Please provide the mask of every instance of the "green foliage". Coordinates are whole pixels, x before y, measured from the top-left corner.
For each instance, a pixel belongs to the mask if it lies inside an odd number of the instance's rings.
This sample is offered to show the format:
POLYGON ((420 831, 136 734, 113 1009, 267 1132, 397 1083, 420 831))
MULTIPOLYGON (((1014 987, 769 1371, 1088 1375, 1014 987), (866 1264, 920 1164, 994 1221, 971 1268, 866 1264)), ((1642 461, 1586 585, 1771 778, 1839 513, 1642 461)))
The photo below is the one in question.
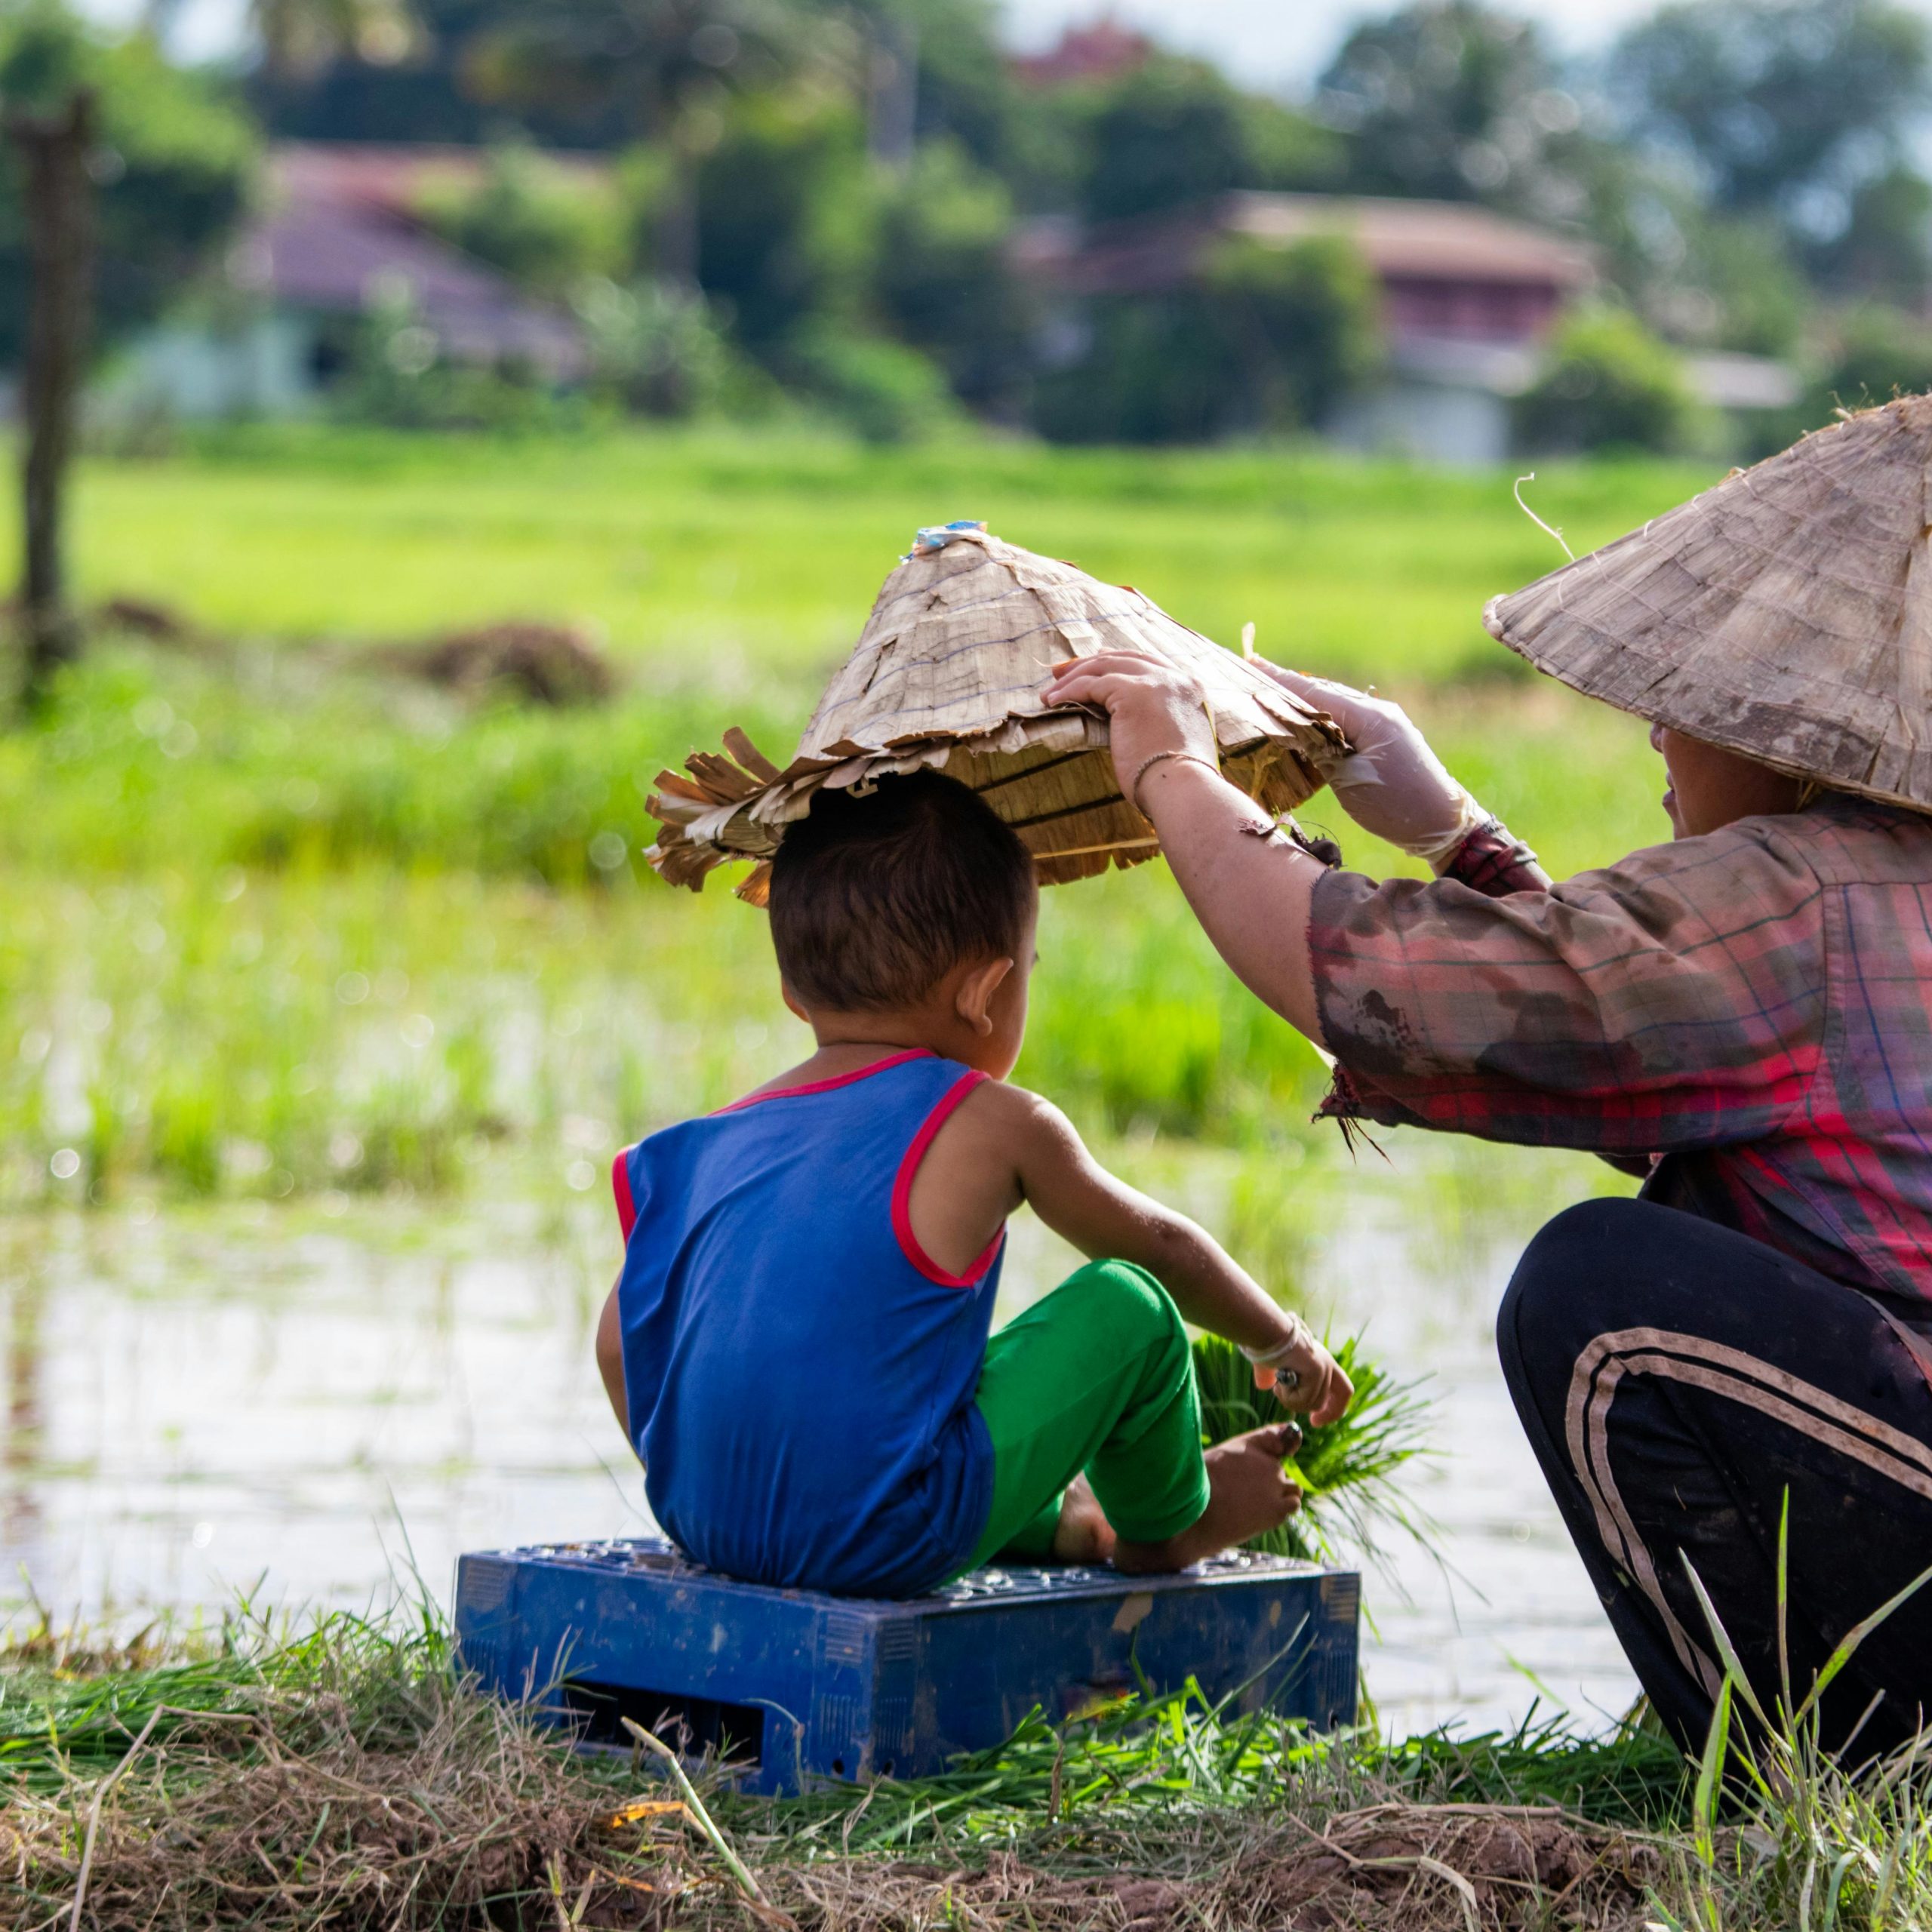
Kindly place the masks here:
POLYGON ((614 146, 645 139, 688 146, 694 120, 715 115, 720 97, 731 88, 768 85, 787 70, 801 23, 795 9, 767 0, 526 0, 517 7, 488 9, 466 48, 466 80, 478 98, 500 106, 567 115, 614 146))
POLYGON ((643 278, 623 285, 598 277, 577 287, 573 305, 585 331, 593 392, 630 414, 662 418, 686 417, 727 408, 740 419, 768 413, 776 401, 773 384, 738 355, 703 295, 667 281, 643 278))
POLYGON ((580 398, 559 393, 533 368, 509 363, 492 367, 449 357, 435 332, 421 324, 411 287, 400 282, 376 286, 349 336, 349 371, 331 393, 331 406, 341 419, 401 429, 535 431, 568 428, 583 420, 580 398))
POLYGON ((1068 441, 1197 442, 1229 434, 1310 426, 1356 392, 1379 360, 1374 285, 1356 249, 1341 237, 1315 237, 1281 249, 1241 237, 1220 243, 1195 281, 1164 294, 1106 298, 1092 305, 1092 339, 1082 356, 1039 383, 1035 417, 1048 435, 1068 441))
POLYGON ((1849 291, 1922 312, 1932 290, 1932 186, 1909 166, 1897 165, 1860 184, 1850 197, 1848 216, 1841 235, 1819 254, 1821 284, 1835 292, 1849 291))
POLYGON ((849 321, 863 308, 873 257, 876 211, 866 162, 863 123, 854 108, 834 97, 798 91, 752 96, 734 107, 717 144, 703 158, 697 172, 698 278, 707 295, 727 309, 739 339, 751 354, 767 360, 777 355, 801 321, 820 317, 849 321))
POLYGON ((1696 283, 1711 305, 1708 323, 1684 332, 1721 349, 1777 358, 1800 352, 1811 308, 1811 297, 1786 239, 1776 225, 1761 217, 1710 220, 1694 227, 1687 241, 1696 283))
MULTIPOLYGON (((84 85, 96 90, 102 162, 98 195, 99 246, 96 294, 96 339, 107 346, 153 318, 214 260, 240 214, 253 177, 257 147, 252 128, 215 82, 171 66, 144 35, 112 40, 84 26, 53 0, 35 0, 0 14, 0 95, 11 106, 48 112, 84 85)), ((0 367, 16 365, 23 351, 27 275, 20 164, 10 143, 0 148, 0 367)))
POLYGON ((463 189, 441 186, 426 194, 419 210, 432 227, 467 253, 501 269, 525 290, 556 300, 568 297, 587 278, 622 276, 629 266, 631 243, 627 211, 615 183, 595 174, 570 174, 524 146, 506 144, 490 150, 481 181, 463 189))
POLYGON ((1228 237, 1215 248, 1204 272, 1204 288, 1221 314, 1236 355, 1238 376, 1263 428, 1281 429, 1318 424, 1374 375, 1379 360, 1379 287, 1357 248, 1344 236, 1313 237, 1283 249, 1243 237, 1228 237))
POLYGON ((1635 128, 1672 152, 1689 155, 1718 208, 1766 211, 1794 225, 1810 197, 1836 195, 1899 157, 1932 71, 1932 31, 1915 12, 1885 0, 1674 0, 1626 33, 1613 55, 1611 79, 1635 128))
POLYGON ((1004 184, 952 142, 931 141, 921 146, 905 177, 886 196, 881 214, 874 294, 881 314, 905 342, 935 358, 956 395, 977 405, 1009 414, 1023 387, 1031 356, 1033 298, 1011 266, 1009 248, 1014 215, 1011 198, 1004 184))
MULTIPOLYGON (((1395 1478, 1404 1466, 1423 1454, 1426 1404, 1417 1383, 1398 1381, 1361 1355, 1358 1337, 1330 1344, 1336 1359, 1355 1386, 1355 1395, 1346 1413, 1335 1421, 1319 1426, 1300 1418, 1304 1439, 1287 1471, 1305 1491, 1303 1509, 1278 1529, 1251 1540, 1247 1547, 1282 1555, 1334 1559, 1340 1546, 1360 1555, 1374 1555, 1380 1535, 1390 1527, 1422 1534, 1404 1507, 1395 1478)), ((1192 1353, 1205 1441, 1212 1444, 1283 1420, 1284 1412, 1273 1393, 1256 1389, 1251 1366, 1236 1346, 1218 1337, 1204 1334, 1193 1341, 1192 1353)))
POLYGON ((1121 78, 1073 102, 1086 115, 1080 211, 1090 220, 1104 222, 1186 207, 1235 188, 1311 186, 1331 179, 1337 171, 1334 143, 1325 131, 1284 108, 1244 95, 1216 69, 1201 62, 1161 54, 1121 78))
POLYGON ((1475 0, 1423 0, 1354 28, 1321 79, 1319 97, 1329 120, 1349 133, 1349 183, 1361 192, 1460 200, 1478 199, 1549 219, 1574 221, 1583 213, 1588 157, 1578 102, 1562 88, 1556 63, 1536 24, 1475 0))
POLYGON ((1829 359, 1810 400, 1808 413, 1814 424, 1827 422, 1835 408, 1859 408, 1881 404, 1900 394, 1916 394, 1932 388, 1932 329, 1920 317, 1877 303, 1854 308, 1841 320, 1829 359))
POLYGON ((916 441, 942 429, 957 418, 943 376, 930 358, 885 337, 863 333, 826 318, 801 327, 789 343, 786 364, 797 373, 806 392, 822 402, 835 417, 869 444, 893 444, 916 441))
POLYGON ((1533 451, 1621 449, 1669 452, 1684 448, 1694 440, 1697 417, 1676 355, 1626 310, 1601 308, 1577 312, 1561 325, 1552 340, 1543 374, 1517 405, 1517 434, 1521 443, 1533 451))

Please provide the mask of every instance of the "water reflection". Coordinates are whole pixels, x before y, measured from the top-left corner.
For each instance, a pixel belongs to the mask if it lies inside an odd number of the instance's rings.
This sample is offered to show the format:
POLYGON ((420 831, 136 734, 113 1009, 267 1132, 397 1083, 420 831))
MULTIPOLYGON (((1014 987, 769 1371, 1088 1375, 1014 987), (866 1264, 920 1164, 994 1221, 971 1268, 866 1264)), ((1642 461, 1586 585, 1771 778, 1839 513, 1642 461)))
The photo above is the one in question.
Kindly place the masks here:
MULTIPOLYGON (((565 1207, 368 1208, 339 1218, 255 1206, 187 1213, 17 1217, 0 1223, 0 1284, 7 1315, 3 1572, 57 1610, 220 1609, 240 1589, 274 1604, 366 1603, 413 1570, 441 1595, 461 1549, 645 1527, 640 1484, 612 1424, 589 1358, 592 1324, 616 1257, 603 1204, 576 1198, 565 1207)), ((1119 1163, 1223 1229, 1245 1221, 1251 1251, 1275 1214, 1277 1254, 1313 1315, 1368 1331, 1374 1351, 1401 1373, 1431 1374, 1441 1459, 1416 1480, 1415 1500, 1439 1523, 1448 1572, 1410 1546, 1394 1549, 1392 1579, 1371 1583, 1369 1684, 1384 1721, 1407 1729, 1460 1717, 1485 1724, 1521 1714, 1540 1694, 1586 1714, 1624 1706, 1634 1688, 1517 1429, 1493 1360, 1489 1327, 1512 1258, 1538 1220, 1588 1185, 1574 1164, 1415 1142, 1347 1177, 1281 1161, 1143 1148, 1119 1163)), ((1016 1306, 1049 1287, 1075 1259, 1030 1220, 1017 1223, 1008 1279, 1016 1306)), ((748 1383, 783 1365, 747 1364, 748 1383)))

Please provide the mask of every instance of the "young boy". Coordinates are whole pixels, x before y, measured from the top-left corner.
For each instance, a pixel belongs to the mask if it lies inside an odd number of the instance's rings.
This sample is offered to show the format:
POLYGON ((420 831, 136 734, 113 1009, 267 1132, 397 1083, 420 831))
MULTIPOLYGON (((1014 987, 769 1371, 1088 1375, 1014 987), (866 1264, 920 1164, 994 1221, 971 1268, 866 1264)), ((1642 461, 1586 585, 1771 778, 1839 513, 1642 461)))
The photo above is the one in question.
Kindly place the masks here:
POLYGON ((818 1050, 801 1065, 717 1113, 666 1128, 620 1155, 613 1172, 627 1254, 598 1327, 597 1359, 616 1414, 645 1466, 648 1501, 664 1531, 700 1562, 743 1580, 863 1595, 917 1595, 1001 1554, 1171 1571, 1280 1524, 1300 1502, 1281 1466, 1298 1437, 1286 1421, 1204 1452, 1185 1318, 1241 1344, 1287 1403, 1332 1420, 1353 1392, 1335 1361, 1199 1228, 1105 1173, 1056 1108, 1006 1081, 1023 1040, 1038 901, 1030 858, 1017 835, 968 788, 931 772, 884 780, 866 797, 825 789, 787 833, 772 868, 769 915, 786 1004, 814 1029, 818 1050), (1093 1261, 989 1340, 1007 1219, 1023 1202, 1093 1261))

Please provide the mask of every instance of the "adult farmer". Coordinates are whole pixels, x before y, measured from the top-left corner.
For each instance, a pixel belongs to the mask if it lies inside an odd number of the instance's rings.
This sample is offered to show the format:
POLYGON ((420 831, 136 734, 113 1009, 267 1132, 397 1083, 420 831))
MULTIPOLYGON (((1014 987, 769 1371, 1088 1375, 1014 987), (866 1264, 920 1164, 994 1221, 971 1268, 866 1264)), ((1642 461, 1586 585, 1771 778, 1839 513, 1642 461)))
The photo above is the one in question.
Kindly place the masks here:
MULTIPOLYGON (((1780 1524, 1789 1498, 1788 1645, 1792 1685, 1801 1697, 1841 1638, 1932 1562, 1932 398, 1913 398, 1846 420, 1489 609, 1488 628, 1547 673, 1652 721, 1675 841, 1553 887, 1521 846, 1451 777, 1399 709, 1343 687, 1276 672, 1336 717, 1354 748, 1324 775, 1358 824, 1429 862, 1436 878, 1375 882, 1300 848, 1221 777, 1198 695, 1177 673, 1121 654, 1063 667, 1047 698, 1105 706, 1119 783, 1153 824, 1190 904, 1223 958, 1257 995, 1336 1057, 1329 1115, 1595 1152, 1646 1176, 1641 1198, 1595 1200, 1556 1215, 1521 1257, 1498 1319, 1509 1391, 1567 1524, 1644 1688, 1681 1742, 1701 1742, 1723 1672, 1693 1568, 1767 1710, 1779 1694, 1780 1524)), ((1932 1587, 1869 1635, 1823 1701, 1827 1743, 1869 1750, 1909 1736, 1932 1712, 1932 1587)))

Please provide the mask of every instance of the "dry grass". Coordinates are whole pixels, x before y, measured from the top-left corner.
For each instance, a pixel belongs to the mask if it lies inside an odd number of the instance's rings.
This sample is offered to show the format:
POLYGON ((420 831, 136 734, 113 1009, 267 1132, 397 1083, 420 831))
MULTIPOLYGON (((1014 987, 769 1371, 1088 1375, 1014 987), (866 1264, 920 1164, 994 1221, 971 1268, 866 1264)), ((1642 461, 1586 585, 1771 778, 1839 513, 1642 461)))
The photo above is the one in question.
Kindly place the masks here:
POLYGON ((749 1900, 688 1808, 643 1761, 573 1756, 514 1711, 472 1693, 454 1672, 440 1623, 426 1615, 407 1625, 332 1617, 294 1636, 243 1620, 199 1647, 88 1646, 43 1628, 0 1661, 0 1922, 20 1928, 168 1932, 220 1925, 295 1931, 769 1924, 804 1932, 924 1932, 942 1926, 1044 1932, 1198 1927, 1234 1932, 1350 1925, 1501 1932, 1556 1924, 1634 1927, 1663 1856, 1632 1832, 1540 1806, 1412 1801, 1426 1785, 1438 1798, 1471 1774, 1464 1759, 1375 1755, 1250 1720, 1230 1725, 1187 1697, 1146 1703, 1054 1733, 1035 1720, 1011 1745, 923 1786, 882 1786, 779 1804, 706 1790, 762 1897, 749 1900))

